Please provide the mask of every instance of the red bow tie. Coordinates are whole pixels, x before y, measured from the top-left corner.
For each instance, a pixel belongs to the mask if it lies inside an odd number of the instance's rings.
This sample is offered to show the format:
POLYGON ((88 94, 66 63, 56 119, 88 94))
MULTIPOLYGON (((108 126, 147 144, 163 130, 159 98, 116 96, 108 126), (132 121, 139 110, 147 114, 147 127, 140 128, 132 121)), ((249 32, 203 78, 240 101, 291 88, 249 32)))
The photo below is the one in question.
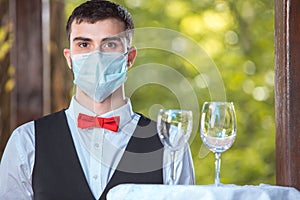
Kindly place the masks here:
POLYGON ((78 116, 78 127, 83 129, 86 128, 96 127, 99 128, 104 128, 110 130, 117 133, 120 120, 120 116, 116 116, 109 118, 96 117, 90 116, 80 113, 78 116))

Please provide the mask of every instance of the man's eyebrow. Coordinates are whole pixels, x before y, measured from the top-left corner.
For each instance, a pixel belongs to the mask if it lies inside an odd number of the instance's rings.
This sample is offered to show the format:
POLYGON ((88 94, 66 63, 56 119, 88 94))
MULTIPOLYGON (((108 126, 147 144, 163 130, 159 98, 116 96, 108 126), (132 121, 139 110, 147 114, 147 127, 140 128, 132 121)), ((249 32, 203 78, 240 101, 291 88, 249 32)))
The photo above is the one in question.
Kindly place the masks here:
POLYGON ((86 42, 91 41, 92 41, 92 39, 83 37, 76 37, 73 39, 73 43, 75 41, 88 41, 86 42))
POLYGON ((116 40, 122 42, 122 39, 121 38, 117 36, 112 36, 114 37, 107 37, 102 39, 103 42, 107 41, 116 40))

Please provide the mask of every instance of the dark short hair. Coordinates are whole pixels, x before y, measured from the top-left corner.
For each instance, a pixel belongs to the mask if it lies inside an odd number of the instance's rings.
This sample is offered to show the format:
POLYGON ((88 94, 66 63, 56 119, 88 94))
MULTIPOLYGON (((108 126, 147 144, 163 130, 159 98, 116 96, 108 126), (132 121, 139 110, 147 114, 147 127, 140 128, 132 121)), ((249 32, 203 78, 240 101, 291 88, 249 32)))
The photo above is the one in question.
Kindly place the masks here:
MULTIPOLYGON (((78 23, 85 22, 92 23, 96 23, 97 21, 104 20, 110 18, 114 18, 119 20, 124 23, 125 27, 124 31, 126 31, 130 32, 130 36, 127 37, 131 37, 132 37, 134 26, 134 24, 131 15, 125 8, 118 4, 105 0, 89 0, 75 8, 69 18, 66 26, 66 30, 68 35, 68 39, 70 39, 71 27, 71 25, 75 19, 77 24, 78 23)), ((127 39, 131 40, 131 38, 127 39)))

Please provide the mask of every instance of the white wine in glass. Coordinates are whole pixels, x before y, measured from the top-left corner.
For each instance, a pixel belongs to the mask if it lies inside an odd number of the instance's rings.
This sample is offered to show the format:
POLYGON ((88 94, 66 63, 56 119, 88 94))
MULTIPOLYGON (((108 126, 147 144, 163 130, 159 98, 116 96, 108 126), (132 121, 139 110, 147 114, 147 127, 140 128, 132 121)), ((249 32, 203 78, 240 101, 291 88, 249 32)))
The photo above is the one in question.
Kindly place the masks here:
POLYGON ((165 110, 161 109, 158 114, 157 125, 157 129, 159 137, 163 144, 166 148, 170 149, 171 153, 171 171, 169 179, 167 184, 173 185, 176 179, 176 173, 174 161, 176 152, 184 147, 187 143, 192 131, 192 111, 182 110, 165 110))
POLYGON ((232 102, 204 102, 202 109, 202 112, 200 126, 200 135, 203 142, 209 150, 215 154, 215 185, 218 186, 220 185, 220 171, 221 153, 225 151, 231 147, 235 139, 236 135, 236 118, 234 106, 232 102))

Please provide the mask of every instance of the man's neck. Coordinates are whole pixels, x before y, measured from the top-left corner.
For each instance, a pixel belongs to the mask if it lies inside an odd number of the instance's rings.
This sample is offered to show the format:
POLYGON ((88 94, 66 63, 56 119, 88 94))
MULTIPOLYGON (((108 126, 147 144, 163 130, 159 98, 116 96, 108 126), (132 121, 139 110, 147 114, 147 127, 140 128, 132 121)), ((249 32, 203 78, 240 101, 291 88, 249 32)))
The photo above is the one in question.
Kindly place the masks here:
POLYGON ((102 102, 98 102, 93 99, 83 92, 81 91, 77 91, 75 97, 78 103, 80 103, 80 104, 88 109, 98 115, 101 115, 105 113, 109 112, 118 108, 126 104, 126 102, 125 98, 121 93, 117 91, 113 94, 108 97, 102 102))

